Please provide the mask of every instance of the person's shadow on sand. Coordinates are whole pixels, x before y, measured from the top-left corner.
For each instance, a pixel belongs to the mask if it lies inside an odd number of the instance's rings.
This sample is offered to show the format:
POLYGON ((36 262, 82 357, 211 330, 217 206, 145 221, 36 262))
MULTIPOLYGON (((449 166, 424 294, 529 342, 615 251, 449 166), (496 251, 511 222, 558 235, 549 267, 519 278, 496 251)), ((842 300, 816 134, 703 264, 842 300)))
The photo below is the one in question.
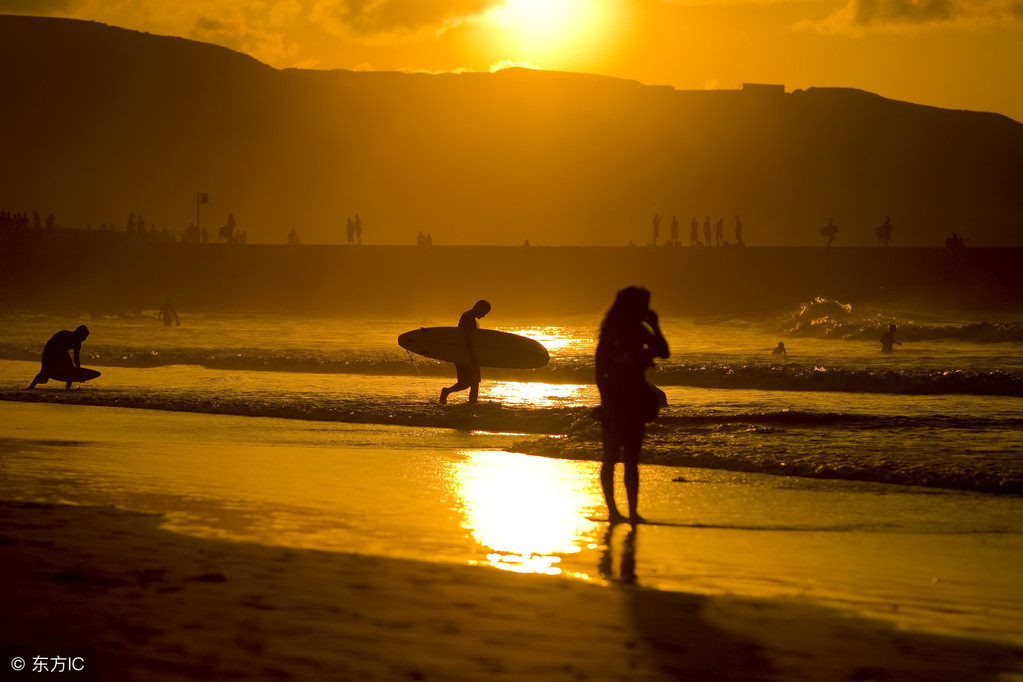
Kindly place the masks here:
POLYGON ((625 655, 649 657, 657 661, 655 666, 667 675, 666 679, 695 679, 725 682, 757 682, 776 679, 770 674, 770 662, 754 641, 722 630, 704 615, 707 599, 697 595, 643 588, 638 582, 636 568, 637 524, 611 524, 604 535, 604 548, 600 556, 598 571, 603 579, 620 587, 632 627, 625 655))

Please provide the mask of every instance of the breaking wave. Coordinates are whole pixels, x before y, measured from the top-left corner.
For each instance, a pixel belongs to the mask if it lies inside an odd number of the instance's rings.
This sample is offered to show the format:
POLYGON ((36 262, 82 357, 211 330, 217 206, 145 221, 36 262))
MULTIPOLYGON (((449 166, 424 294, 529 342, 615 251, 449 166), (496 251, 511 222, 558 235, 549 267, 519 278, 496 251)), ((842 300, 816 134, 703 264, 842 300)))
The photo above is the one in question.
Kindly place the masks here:
POLYGON ((789 337, 808 337, 851 340, 875 341, 883 330, 891 324, 898 324, 900 338, 907 342, 945 340, 986 344, 1023 342, 1023 322, 974 322, 963 324, 953 324, 930 320, 923 316, 884 311, 859 312, 850 305, 830 299, 819 297, 800 305, 779 317, 780 332, 789 337))

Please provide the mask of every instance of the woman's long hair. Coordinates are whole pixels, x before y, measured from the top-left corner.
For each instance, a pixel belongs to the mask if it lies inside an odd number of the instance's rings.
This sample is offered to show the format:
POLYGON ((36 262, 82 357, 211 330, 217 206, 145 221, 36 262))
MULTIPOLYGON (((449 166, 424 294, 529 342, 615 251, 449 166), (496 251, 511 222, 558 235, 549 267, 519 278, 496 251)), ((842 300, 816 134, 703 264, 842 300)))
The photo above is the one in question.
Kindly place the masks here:
POLYGON ((645 288, 634 286, 629 286, 619 291, 614 301, 606 314, 601 326, 600 335, 602 339, 605 332, 611 329, 621 329, 641 323, 649 310, 650 292, 645 288))

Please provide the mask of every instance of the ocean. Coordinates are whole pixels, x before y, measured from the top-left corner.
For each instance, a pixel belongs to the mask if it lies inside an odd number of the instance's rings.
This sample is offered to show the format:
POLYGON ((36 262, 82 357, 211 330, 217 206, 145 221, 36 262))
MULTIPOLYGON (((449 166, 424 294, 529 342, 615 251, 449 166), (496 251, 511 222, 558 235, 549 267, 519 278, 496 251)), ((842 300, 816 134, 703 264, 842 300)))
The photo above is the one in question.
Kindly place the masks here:
POLYGON ((154 311, 80 319, 38 314, 4 315, 0 352, 0 445, 4 449, 0 495, 9 499, 119 506, 164 514, 172 530, 233 540, 476 564, 597 581, 634 582, 659 589, 806 598, 916 627, 1023 643, 1023 591, 1016 578, 1023 550, 1023 323, 1017 316, 859 309, 835 300, 816 299, 771 316, 661 317, 672 354, 648 375, 669 399, 644 443, 640 510, 653 524, 607 529, 597 479, 601 432, 590 411, 598 402, 591 365, 601 316, 524 319, 502 316, 499 300, 480 325, 534 337, 548 348, 552 362, 539 370, 484 370, 479 404, 468 405, 463 392, 438 405, 439 388, 454 382, 451 365, 410 355, 395 343, 399 333, 423 326, 454 325, 461 312, 417 318, 181 313, 181 327, 163 327, 154 311), (82 349, 82 365, 103 371, 101 378, 67 391, 56 381, 27 392, 46 338, 84 323, 92 330, 82 349), (897 324, 895 353, 881 354, 879 337, 889 324, 897 324), (771 353, 783 341, 787 355, 771 353))

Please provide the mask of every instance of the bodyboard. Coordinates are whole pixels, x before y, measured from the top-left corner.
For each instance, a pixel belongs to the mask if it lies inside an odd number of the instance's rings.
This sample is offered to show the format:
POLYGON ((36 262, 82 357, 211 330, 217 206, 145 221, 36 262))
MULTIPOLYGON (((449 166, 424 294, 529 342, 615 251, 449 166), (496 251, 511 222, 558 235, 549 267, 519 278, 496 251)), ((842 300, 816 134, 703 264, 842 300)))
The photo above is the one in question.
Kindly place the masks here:
MULTIPOLYGON (((538 341, 520 335, 489 329, 475 329, 473 333, 473 343, 481 366, 499 368, 532 369, 543 367, 549 362, 549 352, 538 341)), ((403 333, 398 338, 399 345, 410 352, 441 361, 466 364, 470 361, 465 345, 463 328, 455 327, 428 327, 403 333)))
POLYGON ((99 377, 101 373, 95 370, 78 367, 72 367, 70 368, 62 369, 58 372, 59 376, 56 374, 50 374, 48 378, 66 382, 84 382, 99 377))

